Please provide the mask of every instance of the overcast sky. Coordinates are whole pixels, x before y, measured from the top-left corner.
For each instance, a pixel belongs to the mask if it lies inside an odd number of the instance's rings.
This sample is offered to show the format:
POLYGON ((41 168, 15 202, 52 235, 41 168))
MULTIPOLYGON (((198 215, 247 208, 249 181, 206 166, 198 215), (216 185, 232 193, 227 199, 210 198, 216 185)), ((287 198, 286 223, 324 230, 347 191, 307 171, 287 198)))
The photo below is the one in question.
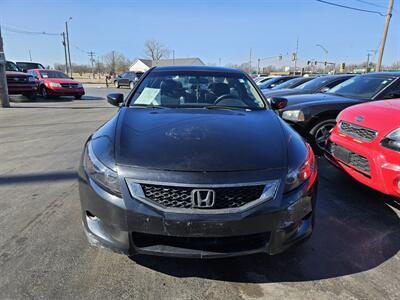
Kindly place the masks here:
MULTIPOLYGON (((157 39, 175 51, 175 57, 200 57, 204 62, 218 64, 220 58, 223 65, 248 61, 251 47, 253 55, 253 65, 257 59, 295 51, 297 36, 299 40, 299 58, 305 61, 309 59, 325 60, 323 50, 315 45, 322 44, 329 51, 328 60, 348 63, 365 61, 368 50, 377 49, 381 38, 385 18, 377 14, 359 12, 331 6, 312 0, 247 0, 161 1, 124 1, 88 0, 84 1, 60 0, 55 1, 31 0, 0 0, 0 21, 3 26, 30 31, 63 32, 65 20, 71 17, 70 26, 71 54, 73 63, 88 63, 89 59, 85 51, 94 51, 99 57, 112 50, 121 52, 131 59, 143 56, 143 45, 146 39, 157 39)), ((11 60, 29 60, 29 49, 34 60, 50 66, 55 62, 63 62, 64 54, 60 36, 29 35, 11 32, 3 29, 6 57, 11 60)), ((393 16, 383 63, 391 63, 400 59, 399 55, 400 29, 397 9, 393 16)), ((386 13, 387 0, 330 0, 333 2, 386 13)), ((264 66, 275 62, 265 60, 264 66)), ((399 1, 394 1, 396 10, 399 1)))

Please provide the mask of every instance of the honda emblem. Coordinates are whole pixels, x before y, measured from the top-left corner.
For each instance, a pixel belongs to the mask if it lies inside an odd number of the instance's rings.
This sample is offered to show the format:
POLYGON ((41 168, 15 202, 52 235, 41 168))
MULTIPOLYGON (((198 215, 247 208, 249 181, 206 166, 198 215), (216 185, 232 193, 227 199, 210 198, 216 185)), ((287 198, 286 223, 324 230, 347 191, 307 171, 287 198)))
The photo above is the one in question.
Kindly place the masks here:
POLYGON ((215 191, 210 189, 193 189, 191 193, 192 205, 192 207, 197 208, 209 208, 214 206, 215 200, 215 191))

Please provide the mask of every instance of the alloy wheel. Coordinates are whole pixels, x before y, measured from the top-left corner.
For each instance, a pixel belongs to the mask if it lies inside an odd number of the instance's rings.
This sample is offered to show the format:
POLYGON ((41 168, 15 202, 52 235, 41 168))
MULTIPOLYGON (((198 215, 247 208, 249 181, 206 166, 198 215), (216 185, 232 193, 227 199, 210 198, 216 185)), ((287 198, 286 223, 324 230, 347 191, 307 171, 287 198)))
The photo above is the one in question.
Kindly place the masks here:
POLYGON ((319 127, 318 129, 315 133, 314 137, 316 146, 322 151, 325 149, 325 144, 330 134, 330 131, 334 128, 335 124, 331 123, 326 123, 319 127))

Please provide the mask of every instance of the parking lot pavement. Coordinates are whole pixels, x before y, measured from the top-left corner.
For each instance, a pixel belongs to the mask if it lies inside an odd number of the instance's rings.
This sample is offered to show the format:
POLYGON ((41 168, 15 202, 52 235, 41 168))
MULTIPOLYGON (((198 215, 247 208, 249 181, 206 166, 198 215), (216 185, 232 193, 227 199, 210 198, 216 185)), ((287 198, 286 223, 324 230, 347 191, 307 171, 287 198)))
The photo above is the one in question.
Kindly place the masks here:
POLYGON ((116 112, 116 108, 107 104, 104 98, 108 90, 104 88, 87 88, 86 100, 75 101, 63 99, 23 103, 12 103, 13 108, 0 110, 0 288, 1 299, 43 298, 50 299, 114 298, 161 299, 203 299, 292 298, 327 299, 336 298, 349 299, 400 299, 400 205, 395 200, 368 189, 335 169, 320 158, 320 187, 317 208, 317 219, 314 235, 305 243, 280 255, 271 257, 260 255, 237 258, 203 261, 139 256, 132 258, 88 246, 82 230, 76 175, 76 169, 84 142, 91 133, 116 112))

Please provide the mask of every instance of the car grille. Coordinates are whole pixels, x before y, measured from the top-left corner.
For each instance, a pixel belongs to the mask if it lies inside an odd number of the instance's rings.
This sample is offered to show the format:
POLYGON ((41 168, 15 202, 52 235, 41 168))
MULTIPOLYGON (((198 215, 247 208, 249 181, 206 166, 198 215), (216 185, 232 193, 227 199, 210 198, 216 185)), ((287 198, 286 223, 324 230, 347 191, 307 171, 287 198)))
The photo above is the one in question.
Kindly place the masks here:
POLYGON ((7 77, 7 83, 17 84, 20 83, 24 83, 28 82, 28 76, 12 76, 7 77))
MULTIPOLYGON (((165 186, 145 184, 141 184, 143 192, 146 198, 162 206, 170 208, 192 208, 192 202, 191 193, 194 188, 188 187, 165 186)), ((264 185, 257 185, 255 186, 227 187, 211 188, 215 193, 215 204, 211 207, 203 207, 200 209, 216 209, 237 208, 260 198, 263 192, 264 185)))
POLYGON ((359 154, 345 148, 335 143, 330 143, 329 146, 329 150, 332 155, 339 160, 348 165, 353 167, 358 170, 369 175, 370 173, 370 166, 369 162, 367 158, 359 154))
POLYGON ((65 84, 61 83, 61 86, 64 88, 78 88, 78 84, 65 84))
POLYGON ((340 123, 339 128, 340 132, 344 133, 355 138, 369 142, 373 141, 377 135, 377 131, 363 127, 350 123, 343 121, 341 122, 340 123))

